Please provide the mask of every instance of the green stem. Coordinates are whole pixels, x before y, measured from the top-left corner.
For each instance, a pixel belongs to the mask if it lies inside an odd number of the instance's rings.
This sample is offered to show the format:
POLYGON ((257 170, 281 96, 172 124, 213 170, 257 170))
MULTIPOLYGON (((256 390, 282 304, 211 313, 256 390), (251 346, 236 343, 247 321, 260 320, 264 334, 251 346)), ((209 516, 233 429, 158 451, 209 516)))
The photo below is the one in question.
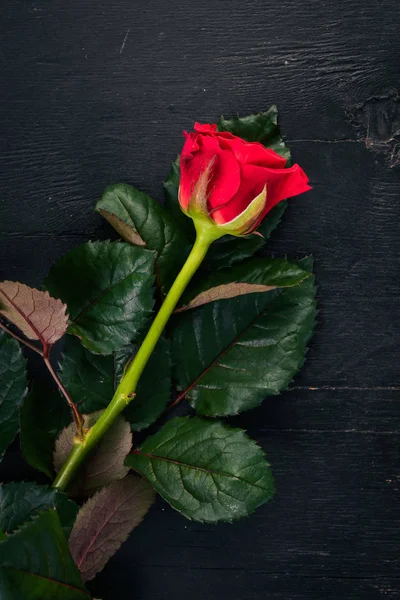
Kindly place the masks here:
POLYGON ((99 419, 91 429, 85 433, 83 439, 75 438, 72 450, 53 483, 53 487, 63 490, 67 487, 79 466, 88 454, 96 445, 118 416, 134 397, 137 383, 165 326, 186 287, 203 260, 211 243, 221 235, 214 228, 202 227, 198 229, 195 243, 185 263, 173 284, 153 322, 139 350, 121 380, 112 400, 99 419))

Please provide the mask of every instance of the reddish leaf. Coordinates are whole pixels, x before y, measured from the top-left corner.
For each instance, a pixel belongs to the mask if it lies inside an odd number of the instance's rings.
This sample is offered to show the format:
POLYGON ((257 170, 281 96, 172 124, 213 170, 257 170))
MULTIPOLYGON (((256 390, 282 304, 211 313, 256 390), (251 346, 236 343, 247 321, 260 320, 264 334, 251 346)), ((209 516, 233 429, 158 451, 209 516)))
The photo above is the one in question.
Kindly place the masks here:
MULTIPOLYGON (((70 495, 77 496, 89 496, 102 487, 117 479, 121 479, 127 475, 129 468, 125 466, 124 461, 132 446, 132 435, 130 425, 123 417, 118 417, 102 438, 97 448, 93 451, 80 470, 75 480, 69 490, 70 495)), ((62 430, 55 443, 54 458, 54 469, 58 472, 67 458, 73 446, 73 439, 76 433, 76 425, 72 423, 62 430)), ((99 411, 84 416, 84 427, 89 428, 93 426, 103 411, 99 411)))
POLYGON ((53 344, 63 336, 68 326, 67 306, 60 300, 52 298, 49 293, 38 290, 17 282, 5 281, 0 283, 0 315, 2 315, 19 328, 26 337, 35 340, 40 340, 44 345, 49 346, 53 344))
POLYGON ((189 309, 196 308, 204 304, 220 300, 232 298, 246 294, 255 293, 267 292, 277 288, 277 285, 268 285, 249 283, 234 282, 227 284, 222 284, 200 293, 195 297, 186 305, 175 310, 175 312, 182 312, 189 309))
POLYGON ((155 499, 155 491, 146 481, 130 474, 125 479, 114 482, 97 493, 83 505, 78 514, 69 539, 69 544, 72 555, 84 581, 92 579, 98 572, 102 570, 111 556, 116 552, 132 530, 140 523, 155 499))

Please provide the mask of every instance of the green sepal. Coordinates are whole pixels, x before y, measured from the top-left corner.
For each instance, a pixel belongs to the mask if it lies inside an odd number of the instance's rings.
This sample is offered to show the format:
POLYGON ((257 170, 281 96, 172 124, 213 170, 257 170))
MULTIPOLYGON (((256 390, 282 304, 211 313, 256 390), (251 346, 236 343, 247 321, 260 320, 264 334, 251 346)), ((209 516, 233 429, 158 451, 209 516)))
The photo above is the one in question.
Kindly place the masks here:
POLYGON ((244 210, 232 220, 218 226, 219 229, 227 234, 240 237, 246 236, 252 233, 255 228, 257 222, 259 221, 267 202, 267 191, 265 185, 262 192, 252 200, 245 210, 244 210))

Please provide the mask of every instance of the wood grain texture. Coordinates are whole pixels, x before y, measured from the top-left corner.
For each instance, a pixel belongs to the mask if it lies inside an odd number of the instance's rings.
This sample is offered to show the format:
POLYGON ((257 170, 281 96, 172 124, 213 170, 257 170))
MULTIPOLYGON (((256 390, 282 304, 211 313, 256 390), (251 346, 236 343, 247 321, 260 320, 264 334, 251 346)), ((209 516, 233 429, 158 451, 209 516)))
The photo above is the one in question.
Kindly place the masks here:
MULTIPOLYGON (((161 181, 182 144, 182 129, 191 127, 194 120, 215 121, 220 115, 245 114, 278 103, 283 131, 295 156, 310 176, 314 190, 293 200, 267 249, 274 254, 300 257, 313 252, 319 287, 319 324, 304 369, 284 395, 268 399, 260 408, 231 420, 261 442, 272 463, 278 490, 277 498, 248 520, 232 525, 204 526, 187 522, 160 501, 92 587, 103 600, 131 595, 140 600, 199 598, 242 600, 393 600, 400 595, 399 534, 400 329, 399 270, 400 169, 390 155, 397 142, 398 112, 395 89, 399 86, 400 16, 397 0, 280 1, 265 0, 129 1, 2 0, 0 70, 4 83, 0 100, 0 277, 40 286, 53 260, 84 241, 112 236, 111 228, 92 210, 106 185, 123 180, 162 200, 161 181)), ((2 479, 22 478, 20 457, 15 444, 0 468, 2 479)))
POLYGON ((113 585, 115 589, 122 584, 129 594, 137 594, 139 598, 150 598, 154 600, 163 600, 167 597, 159 589, 168 590, 172 597, 195 597, 196 590, 200 590, 211 599, 228 598, 251 600, 259 600, 266 597, 270 600, 302 600, 306 598, 322 598, 329 600, 345 599, 350 600, 397 600, 400 590, 399 582, 384 578, 357 578, 325 577, 321 578, 294 576, 283 573, 269 574, 261 571, 241 568, 236 570, 212 569, 197 567, 188 570, 181 566, 174 568, 132 566, 129 561, 116 565, 110 581, 106 581, 107 589, 113 585), (138 586, 131 583, 133 578, 139 582, 138 586), (130 577, 126 577, 129 569, 130 577))

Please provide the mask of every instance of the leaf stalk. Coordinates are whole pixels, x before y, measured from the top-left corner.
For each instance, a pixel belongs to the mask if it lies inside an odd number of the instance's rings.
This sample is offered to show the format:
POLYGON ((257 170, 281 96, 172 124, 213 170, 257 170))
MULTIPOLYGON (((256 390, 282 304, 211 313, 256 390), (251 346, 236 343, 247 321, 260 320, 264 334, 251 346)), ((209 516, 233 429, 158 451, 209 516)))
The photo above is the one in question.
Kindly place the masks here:
POLYGON ((10 335, 19 342, 23 344, 27 347, 41 356, 47 368, 58 387, 60 391, 66 399, 69 406, 70 407, 77 430, 77 434, 80 439, 83 439, 83 428, 84 420, 77 407, 68 392, 51 365, 50 358, 50 353, 52 346, 48 345, 42 339, 41 342, 44 349, 41 349, 24 338, 20 336, 7 327, 0 321, 0 328, 7 332, 10 335))

